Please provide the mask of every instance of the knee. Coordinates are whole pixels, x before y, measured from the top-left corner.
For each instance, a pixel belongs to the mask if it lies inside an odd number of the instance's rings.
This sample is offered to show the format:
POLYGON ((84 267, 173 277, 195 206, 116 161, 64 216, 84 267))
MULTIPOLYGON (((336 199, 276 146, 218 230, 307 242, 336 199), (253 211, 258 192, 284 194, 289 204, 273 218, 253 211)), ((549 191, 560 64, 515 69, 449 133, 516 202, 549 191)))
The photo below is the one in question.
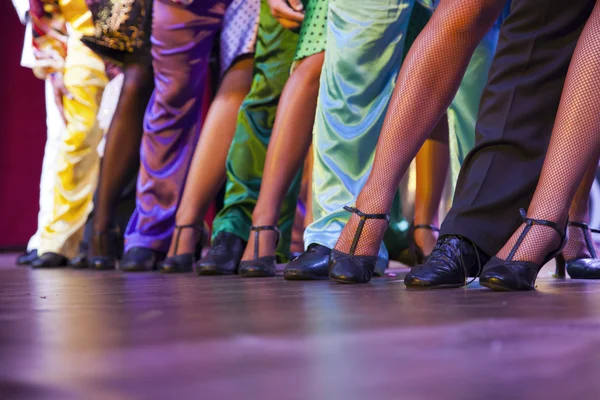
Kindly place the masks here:
POLYGON ((152 67, 147 65, 128 65, 124 72, 124 77, 122 91, 133 95, 141 94, 147 92, 151 92, 154 86, 152 67))
POLYGON ((316 54, 309 56, 300 60, 294 69, 292 76, 295 79, 300 81, 306 85, 318 85, 319 83, 324 60, 324 51, 316 54))
POLYGON ((442 21, 449 35, 461 35, 459 36, 478 34, 485 34, 490 28, 496 20, 501 8, 497 5, 504 2, 496 1, 471 0, 463 3, 462 7, 455 4, 450 4, 443 9, 437 16, 438 20, 442 21))

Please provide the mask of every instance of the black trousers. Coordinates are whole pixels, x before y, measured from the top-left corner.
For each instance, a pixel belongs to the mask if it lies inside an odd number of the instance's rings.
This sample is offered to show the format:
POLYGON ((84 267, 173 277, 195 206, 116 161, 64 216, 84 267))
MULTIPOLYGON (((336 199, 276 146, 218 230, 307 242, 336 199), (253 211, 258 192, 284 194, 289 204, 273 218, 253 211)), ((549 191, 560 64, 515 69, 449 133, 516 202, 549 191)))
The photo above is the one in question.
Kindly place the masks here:
POLYGON ((595 0, 513 0, 510 13, 502 25, 497 49, 482 96, 476 129, 476 145, 465 159, 458 180, 453 205, 441 228, 441 235, 460 235, 469 239, 489 255, 495 255, 521 223, 519 208, 528 208, 538 181, 554 123, 567 70, 580 34, 595 4, 595 0))

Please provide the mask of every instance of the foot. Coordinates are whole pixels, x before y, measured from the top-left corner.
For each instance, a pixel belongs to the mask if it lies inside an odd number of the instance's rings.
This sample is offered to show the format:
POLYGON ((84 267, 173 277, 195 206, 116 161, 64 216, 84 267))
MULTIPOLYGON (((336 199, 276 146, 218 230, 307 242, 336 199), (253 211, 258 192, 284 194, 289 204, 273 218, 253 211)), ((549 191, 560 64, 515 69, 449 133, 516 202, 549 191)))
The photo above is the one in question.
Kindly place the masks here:
POLYGON ((160 270, 163 273, 185 273, 193 271, 194 263, 194 254, 187 253, 185 254, 179 254, 174 256, 168 257, 161 263, 160 270))
POLYGON ((266 277, 272 277, 276 275, 276 256, 264 256, 256 259, 245 261, 241 261, 239 265, 239 276, 249 278, 266 277))
POLYGON ((533 290, 538 273, 545 264, 559 254, 564 246, 566 239, 566 224, 560 225, 550 220, 528 217, 523 209, 520 210, 523 223, 511 237, 501 250, 485 264, 479 280, 479 284, 495 291, 512 291, 533 290))
POLYGON ((82 252, 77 255, 77 256, 70 260, 68 264, 70 268, 77 269, 83 269, 88 267, 88 259, 87 254, 86 252, 82 252))
POLYGON ((41 256, 31 263, 32 268, 52 268, 63 267, 67 266, 68 260, 67 258, 59 254, 48 252, 41 255, 41 256))
POLYGON ((220 232, 215 238, 209 251, 203 259, 196 263, 195 267, 197 275, 230 275, 235 273, 242 257, 246 243, 238 236, 232 233, 226 232, 220 232))
MULTIPOLYGON (((568 228, 568 240, 562 253, 566 263, 566 270, 571 278, 576 279, 600 279, 600 261, 597 257, 597 253, 594 245, 594 241, 591 235, 591 231, 585 223, 574 221, 570 221, 568 228)), ((564 277, 564 270, 562 276, 557 269, 557 277, 564 277)))
POLYGON ((91 269, 100 270, 113 270, 117 269, 117 260, 123 252, 123 237, 117 229, 107 230, 95 231, 92 238, 92 242, 88 264, 91 269))
POLYGON ((404 280, 405 285, 409 288, 427 289, 442 288, 452 288, 465 286, 467 282, 468 277, 475 277, 480 271, 483 265, 489 260, 489 256, 475 246, 467 239, 463 237, 454 235, 448 235, 439 238, 432 252, 424 264, 413 268, 406 276, 404 280))
POLYGON ((38 258, 37 250, 35 249, 24 253, 17 257, 16 262, 17 265, 31 265, 32 262, 38 258))
POLYGON ((120 269, 125 272, 134 272, 151 271, 157 269, 159 264, 164 258, 166 254, 152 249, 140 247, 133 247, 125 253, 120 263, 120 269))
POLYGON ((292 261, 285 267, 283 275, 285 280, 315 280, 328 279, 329 267, 329 259, 332 250, 319 244, 313 243, 308 246, 307 250, 298 257, 292 261))
POLYGON ((339 283, 351 284, 368 283, 374 275, 375 267, 378 260, 378 256, 359 256, 343 253, 335 249, 333 249, 331 255, 329 265, 329 280, 339 283))

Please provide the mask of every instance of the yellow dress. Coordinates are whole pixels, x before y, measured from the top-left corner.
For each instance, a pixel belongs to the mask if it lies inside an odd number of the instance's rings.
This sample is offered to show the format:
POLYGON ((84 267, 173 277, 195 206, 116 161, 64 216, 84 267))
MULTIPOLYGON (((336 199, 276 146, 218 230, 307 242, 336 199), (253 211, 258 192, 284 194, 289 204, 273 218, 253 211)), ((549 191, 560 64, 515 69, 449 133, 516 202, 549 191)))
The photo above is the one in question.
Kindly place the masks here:
POLYGON ((97 183, 99 168, 99 156, 97 148, 102 138, 102 132, 96 120, 103 91, 108 81, 103 61, 80 41, 81 36, 93 34, 94 29, 90 12, 84 0, 32 0, 31 14, 33 25, 33 39, 36 56, 35 75, 44 80, 48 75, 63 73, 64 83, 71 96, 62 96, 67 130, 61 140, 55 167, 56 183, 54 190, 54 205, 52 215, 45 226, 40 229, 40 242, 37 254, 52 252, 71 258, 76 255, 83 233, 83 227, 93 206, 93 196, 97 183))

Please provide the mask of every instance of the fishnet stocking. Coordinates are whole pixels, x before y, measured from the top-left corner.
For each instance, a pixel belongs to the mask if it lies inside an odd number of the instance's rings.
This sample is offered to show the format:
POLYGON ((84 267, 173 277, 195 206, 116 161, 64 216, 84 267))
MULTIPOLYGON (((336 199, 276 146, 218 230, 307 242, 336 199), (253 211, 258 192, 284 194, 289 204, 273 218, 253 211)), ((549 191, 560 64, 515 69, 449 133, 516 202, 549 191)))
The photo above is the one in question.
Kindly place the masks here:
MULTIPOLYGON (((202 224, 206 213, 226 178, 226 158, 235 132, 237 117, 239 109, 251 86, 253 69, 253 58, 247 57, 238 60, 226 73, 206 116, 197 146, 192 159, 181 201, 176 216, 176 225, 202 224)), ((200 233, 197 229, 182 229, 180 236, 177 250, 178 254, 194 253, 200 233)), ((168 256, 174 255, 176 242, 172 239, 168 256)))
MULTIPOLYGON (((443 115, 456 93, 474 50, 498 17, 506 0, 442 0, 431 19, 412 46, 401 69, 379 139, 371 175, 357 199, 356 207, 365 213, 384 213, 389 211, 396 190, 403 175, 425 140, 443 115)), ((356 251, 356 255, 377 255, 386 226, 384 221, 370 220, 366 223, 356 251)), ((343 252, 348 252, 359 220, 357 216, 352 215, 335 248, 343 252)))
MULTIPOLYGON (((279 103, 272 135, 267 152, 259 196, 253 212, 252 222, 254 226, 277 225, 279 220, 282 204, 286 194, 295 176, 301 168, 304 162, 312 140, 312 130, 314 122, 319 86, 319 81, 325 53, 321 52, 302 59, 297 65, 285 86, 279 103)), ((275 255, 276 245, 276 233, 271 231, 262 231, 260 237, 259 256, 275 255)), ((251 260, 254 256, 254 235, 250 235, 242 260, 251 260)))
MULTIPOLYGON (((572 204, 577 190, 590 164, 597 165, 600 152, 600 102, 597 97, 600 92, 600 57, 598 51, 600 44, 600 3, 597 2, 579 40, 568 72, 548 150, 538 184, 528 211, 528 216, 532 218, 551 220, 564 227, 569 211, 568 206, 572 204)), ((533 227, 517 250, 513 259, 541 263, 547 254, 557 248, 560 243, 560 237, 551 227, 533 227)), ((524 228, 520 227, 499 252, 497 257, 505 259, 524 228)))
MULTIPOLYGON (((589 220, 589 194, 594 181, 597 169, 598 161, 590 163, 583 179, 578 188, 569 210, 569 220, 587 223, 589 220)), ((585 231, 579 227, 573 226, 568 226, 568 240, 562 252, 566 260, 581 258, 590 258, 592 255, 587 245, 585 238, 585 231)))
MULTIPOLYGON (((423 145, 416 156, 416 186, 414 220, 415 225, 428 225, 439 226, 439 207, 449 169, 449 131, 447 118, 445 114, 423 145)), ((433 249, 437 240, 438 233, 428 229, 415 229, 414 234, 415 245, 422 250, 424 255, 429 255, 433 249)))
MULTIPOLYGON (((145 110, 153 90, 154 86, 152 67, 143 63, 132 63, 124 65, 124 81, 116 109, 107 134, 107 140, 99 180, 97 200, 95 205, 93 227, 95 232, 105 232, 113 226, 115 211, 119 197, 127 184, 134 178, 138 171, 140 142, 143 134, 143 121, 145 110)), ((92 245, 91 254, 98 255, 98 250, 96 245, 92 245)))

